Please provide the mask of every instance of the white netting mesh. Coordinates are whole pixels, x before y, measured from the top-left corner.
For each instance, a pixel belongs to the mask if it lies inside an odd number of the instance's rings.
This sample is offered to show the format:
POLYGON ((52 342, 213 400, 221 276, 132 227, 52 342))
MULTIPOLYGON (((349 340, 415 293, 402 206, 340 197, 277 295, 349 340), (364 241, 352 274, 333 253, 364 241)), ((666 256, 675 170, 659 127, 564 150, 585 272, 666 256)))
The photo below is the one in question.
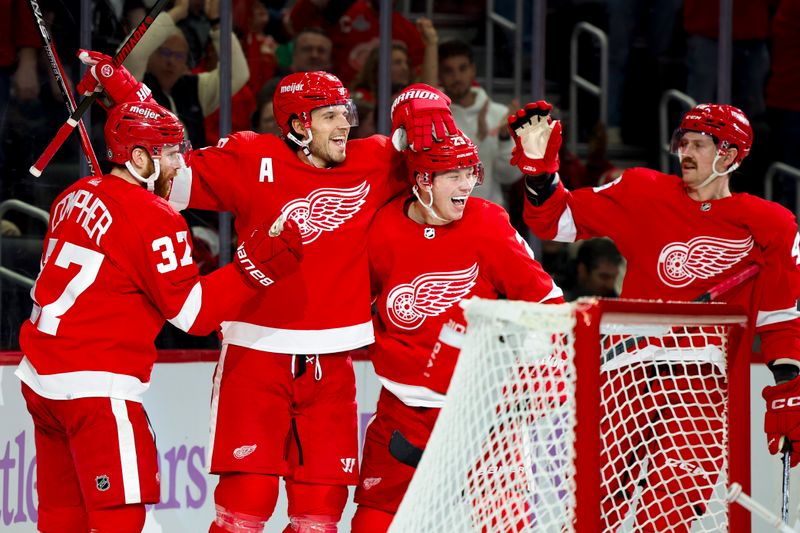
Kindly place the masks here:
MULTIPOLYGON (((418 469, 392 525, 391 533, 507 532, 516 531, 557 532, 573 530, 576 507, 575 441, 576 417, 575 390, 574 307, 569 304, 550 306, 508 301, 476 301, 467 309, 468 335, 442 411, 418 469)), ((657 316, 650 324, 644 314, 627 324, 624 315, 614 315, 615 322, 604 318, 600 328, 601 386, 601 433, 595 441, 600 450, 602 485, 598 489, 605 531, 727 531, 727 509, 724 499, 727 482, 727 404, 725 357, 727 326, 719 324, 693 325, 691 317, 670 325, 657 316)))

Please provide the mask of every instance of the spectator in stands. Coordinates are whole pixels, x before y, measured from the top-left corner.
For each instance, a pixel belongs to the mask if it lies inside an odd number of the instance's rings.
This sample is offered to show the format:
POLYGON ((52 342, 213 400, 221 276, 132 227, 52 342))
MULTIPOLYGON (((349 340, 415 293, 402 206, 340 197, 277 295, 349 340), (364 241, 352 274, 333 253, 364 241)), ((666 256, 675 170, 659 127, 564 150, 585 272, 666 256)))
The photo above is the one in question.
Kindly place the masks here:
MULTIPOLYGON (((733 37, 731 91, 732 104, 740 108, 753 121, 765 112, 764 85, 769 69, 768 39, 769 35, 769 5, 772 0, 750 0, 746 2, 736 2, 733 10, 732 33, 733 37)), ((683 21, 687 36, 687 93, 699 103, 717 101, 717 54, 720 18, 719 3, 700 0, 684 0, 683 21)))
POLYGON ((212 27, 212 22, 205 12, 205 0, 189 0, 188 8, 186 16, 180 20, 176 21, 176 25, 181 29, 185 37, 189 47, 189 63, 190 67, 195 66, 204 56, 210 40, 210 35, 212 27))
POLYGON ((566 300, 571 301, 584 296, 610 297, 615 298, 619 296, 616 288, 622 264, 622 256, 611 239, 598 238, 585 241, 580 245, 575 263, 576 281, 575 287, 566 293, 566 300))
POLYGON ((256 110, 252 116, 252 129, 258 133, 262 134, 269 133, 276 135, 280 135, 280 130, 275 119, 273 108, 273 102, 274 94, 278 83, 276 79, 267 83, 260 91, 257 100, 256 110))
MULTIPOLYGON (((417 26, 425 44, 425 54, 419 77, 413 71, 407 46, 399 41, 394 41, 392 45, 390 69, 392 98, 405 87, 413 83, 419 82, 434 86, 438 85, 438 35, 431 20, 423 17, 417 20, 417 26)), ((361 93, 367 99, 375 99, 378 91, 379 49, 373 47, 363 67, 356 75, 351 86, 353 92, 361 93)))
MULTIPOLYGON (((766 101, 776 159, 796 168, 800 168, 800 94, 797 89, 800 85, 800 0, 782 0, 774 16, 772 28, 772 64, 771 75, 766 87, 766 101)), ((788 179, 783 185, 783 204, 796 211, 794 193, 797 183, 792 179, 788 179)))
POLYGON ((264 4, 258 0, 244 0, 236 5, 234 13, 235 19, 234 24, 240 37, 240 41, 246 56, 250 73, 250 77, 247 84, 254 95, 258 94, 265 83, 276 75, 278 64, 277 54, 278 42, 270 35, 264 33, 270 18, 269 12, 264 4))
POLYGON ((326 33, 318 27, 306 27, 296 34, 292 40, 292 52, 291 61, 288 66, 277 67, 276 75, 272 81, 276 84, 286 75, 299 72, 330 71, 333 43, 326 33))
MULTIPOLYGON (((342 14, 341 10, 347 3, 328 0, 298 0, 285 20, 287 31, 296 34, 302 29, 310 26, 319 26, 329 36, 337 52, 334 58, 332 70, 347 87, 351 84, 357 72, 362 69, 370 51, 379 45, 379 0, 357 0, 349 5, 342 14)), ((395 10, 392 15, 392 39, 404 43, 407 47, 413 68, 417 68, 422 64, 424 55, 424 45, 416 26, 395 10)))
POLYGON ((642 22, 647 27, 646 33, 649 57, 655 61, 666 52, 671 43, 674 24, 681 5, 681 0, 652 0, 645 2, 634 0, 609 0, 608 6, 609 49, 608 106, 608 143, 613 144, 621 144, 622 107, 624 100, 624 89, 628 65, 629 53, 638 34, 637 28, 642 22))
POLYGON ((457 127, 461 130, 478 145, 481 160, 485 166, 484 184, 472 194, 487 199, 508 209, 508 203, 500 185, 516 182, 520 175, 516 169, 508 164, 514 144, 506 128, 506 117, 518 107, 517 101, 508 106, 490 100, 484 89, 476 85, 476 68, 471 47, 463 41, 453 40, 439 44, 438 53, 440 83, 445 93, 452 100, 451 109, 457 127))
MULTIPOLYGON (((125 62, 125 66, 138 79, 142 79, 150 88, 156 101, 176 113, 184 124, 193 146, 197 148, 207 146, 204 119, 219 107, 219 71, 218 64, 212 71, 193 74, 188 70, 189 46, 185 37, 176 24, 187 16, 190 0, 176 0, 174 7, 167 12, 159 15, 151 27, 132 51, 125 62)), ((249 79, 249 68, 238 40, 234 37, 232 41, 232 94, 237 93, 249 79)), ((208 0, 206 16, 214 22, 210 35, 216 51, 219 45, 219 0, 208 0)))
MULTIPOLYGON (((0 18, 0 169, 4 163, 2 142, 4 137, 6 113, 9 107, 12 86, 15 98, 19 101, 32 101, 37 99, 39 95, 40 85, 37 73, 37 61, 40 38, 29 8, 23 0, 0 0, 0 11, 4 16, 0 18)), ((4 191, 0 186, 0 192, 4 191)))
MULTIPOLYGON (((351 92, 360 94, 364 98, 374 101, 378 94, 379 49, 375 48, 370 53, 363 67, 356 75, 351 86, 351 92)), ((393 96, 411 83, 410 63, 406 46, 396 41, 392 46, 390 71, 391 79, 391 92, 393 96)))
POLYGON ((290 72, 330 71, 331 65, 333 44, 331 40, 322 29, 315 27, 307 27, 297 33, 293 40, 293 45, 292 62, 290 66, 290 72))

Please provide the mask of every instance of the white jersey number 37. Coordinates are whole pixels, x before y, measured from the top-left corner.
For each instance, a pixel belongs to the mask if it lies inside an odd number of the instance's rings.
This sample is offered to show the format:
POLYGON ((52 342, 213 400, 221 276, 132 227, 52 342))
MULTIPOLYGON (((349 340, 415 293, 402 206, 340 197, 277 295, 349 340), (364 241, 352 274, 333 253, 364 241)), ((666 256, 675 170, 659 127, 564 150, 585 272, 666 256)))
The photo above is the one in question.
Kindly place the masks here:
MULTIPOLYGON (((55 266, 66 269, 75 263, 80 267, 74 277, 69 280, 61 294, 52 302, 43 306, 35 302, 32 310, 31 319, 38 329, 44 333, 55 336, 61 321, 61 317, 73 306, 77 298, 95 281, 105 256, 101 253, 65 241, 64 244, 53 262, 55 266)), ((57 239, 50 239, 42 261, 42 272, 49 258, 57 243, 57 239)), ((36 289, 35 285, 31 293, 35 295, 36 289)))

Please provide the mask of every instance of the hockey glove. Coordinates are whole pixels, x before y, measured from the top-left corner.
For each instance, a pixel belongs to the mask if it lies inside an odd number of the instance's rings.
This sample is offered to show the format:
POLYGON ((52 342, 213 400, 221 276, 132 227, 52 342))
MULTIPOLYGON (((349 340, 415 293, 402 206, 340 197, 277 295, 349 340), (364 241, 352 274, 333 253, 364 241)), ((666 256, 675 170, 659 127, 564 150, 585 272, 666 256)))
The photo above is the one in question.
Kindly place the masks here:
POLYGON ((416 152, 431 147, 435 139, 442 140, 448 135, 456 133, 456 127, 449 106, 451 101, 445 94, 431 86, 422 83, 409 86, 398 95, 392 105, 391 112, 393 135, 393 144, 397 150, 401 151, 409 146, 416 152), (407 139, 403 139, 399 128, 404 128, 407 139))
POLYGON ((79 93, 88 96, 95 92, 104 91, 109 102, 100 102, 107 108, 123 103, 132 102, 152 101, 151 91, 146 85, 136 80, 124 66, 115 67, 110 56, 97 52, 80 49, 78 54, 79 60, 90 67, 83 79, 79 82, 77 89, 79 93))
POLYGON ((800 460, 800 377, 796 377, 800 368, 793 364, 779 364, 769 366, 776 378, 776 385, 765 387, 762 393, 767 409, 765 416, 764 427, 767 437, 769 453, 777 454, 783 451, 788 447, 790 451, 790 464, 793 468, 800 460))
POLYGON ((528 175, 535 175, 547 173, 554 174, 559 168, 559 161, 558 154, 562 141, 560 121, 552 119, 550 115, 553 105, 541 100, 528 105, 508 117, 508 127, 511 135, 515 141, 515 146, 512 153, 511 165, 517 166, 522 172, 528 175))
POLYGON ((233 258, 247 284, 255 288, 266 287, 278 280, 297 271, 303 258, 302 239, 297 224, 291 220, 285 221, 281 215, 268 229, 267 223, 263 223, 252 232, 248 238, 243 240, 237 249, 233 258))

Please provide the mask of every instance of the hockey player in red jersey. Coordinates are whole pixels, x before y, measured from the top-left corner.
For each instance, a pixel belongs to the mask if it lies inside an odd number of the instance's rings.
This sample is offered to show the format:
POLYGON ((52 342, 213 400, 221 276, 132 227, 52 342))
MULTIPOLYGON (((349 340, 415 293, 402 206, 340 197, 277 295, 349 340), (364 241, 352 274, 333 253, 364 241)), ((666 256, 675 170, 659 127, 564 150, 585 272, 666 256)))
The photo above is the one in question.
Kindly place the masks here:
POLYGON ((183 166, 184 128, 176 116, 153 102, 121 104, 110 110, 105 132, 109 160, 115 165, 108 175, 82 178, 60 195, 52 205, 39 275, 32 291, 34 303, 31 318, 22 327, 20 342, 24 356, 15 374, 22 380, 22 391, 34 421, 37 458, 38 530, 46 533, 87 532, 133 533, 143 530, 146 504, 158 502, 160 493, 155 443, 141 402, 156 358, 154 339, 167 320, 188 333, 204 335, 214 330, 241 305, 280 278, 296 271, 303 252, 300 235, 294 222, 283 223, 276 213, 245 238, 236 253, 236 262, 202 278, 191 258, 192 244, 187 224, 165 199, 177 169, 183 166))
MULTIPOLYGON (((628 262, 622 297, 690 301, 713 286, 753 264, 760 265, 760 274, 756 282, 743 284, 725 293, 725 301, 741 304, 751 312, 751 326, 760 336, 762 353, 778 384, 766 387, 763 394, 767 402, 765 428, 771 453, 776 453, 786 445, 791 451, 791 465, 800 461, 800 407, 788 400, 800 395, 800 314, 797 310, 800 282, 798 268, 800 239, 794 215, 777 204, 746 194, 730 192, 729 176, 747 156, 752 144, 752 129, 745 114, 730 105, 702 104, 687 112, 673 137, 672 150, 681 159, 681 178, 642 168, 627 169, 617 180, 600 187, 567 191, 558 178, 558 148, 561 142, 561 125, 549 116, 551 105, 541 101, 529 104, 509 118, 509 128, 517 143, 512 160, 526 175, 525 221, 540 238, 568 242, 602 235, 612 238, 628 262)), ((717 428, 699 443, 678 448, 655 436, 646 446, 664 448, 651 459, 636 517, 637 527, 650 531, 684 531, 704 510, 712 489, 704 470, 710 462, 721 462, 721 428, 717 428), (656 509, 662 514, 659 520, 649 514, 656 509)), ((606 509, 608 527, 612 529, 624 518, 636 483, 611 488, 615 510, 606 509)), ((680 420, 662 420, 662 427, 680 426, 680 420)), ((703 374, 684 378, 699 383, 710 376, 703 374)))
MULTIPOLYGON (((234 212, 237 232, 245 236, 263 210, 276 210, 299 225, 306 255, 300 269, 263 298, 248 304, 222 325, 223 347, 213 382, 210 458, 210 472, 221 475, 215 494, 217 514, 210 531, 260 531, 272 514, 277 500, 280 476, 285 478, 289 503, 287 532, 335 532, 348 496, 347 486, 358 482, 358 442, 354 376, 349 351, 373 342, 365 232, 378 208, 405 188, 403 157, 383 135, 348 141, 349 130, 358 118, 347 91, 335 76, 320 71, 286 75, 276 89, 273 107, 283 137, 241 131, 221 140, 218 146, 194 152, 190 167, 177 176, 169 201, 175 206, 234 212)), ((420 149, 431 144, 433 131, 441 138, 454 128, 446 96, 432 87, 412 85, 397 97, 392 112, 398 146, 420 149)))
POLYGON ((447 358, 440 344, 459 344, 455 340, 464 330, 464 320, 458 301, 474 296, 495 299, 502 295, 512 299, 540 302, 563 302, 562 292, 534 259, 531 250, 510 224, 507 213, 496 204, 469 195, 482 179, 482 166, 475 146, 469 138, 458 132, 424 152, 408 152, 407 160, 414 194, 398 197, 379 212, 370 230, 368 243, 371 281, 377 307, 375 320, 376 342, 370 348, 370 355, 382 385, 376 416, 368 427, 356 500, 359 506, 353 521, 353 533, 375 533, 387 530, 415 470, 389 453, 393 431, 398 431, 416 447, 424 448, 443 402, 455 362, 454 349, 447 358))

